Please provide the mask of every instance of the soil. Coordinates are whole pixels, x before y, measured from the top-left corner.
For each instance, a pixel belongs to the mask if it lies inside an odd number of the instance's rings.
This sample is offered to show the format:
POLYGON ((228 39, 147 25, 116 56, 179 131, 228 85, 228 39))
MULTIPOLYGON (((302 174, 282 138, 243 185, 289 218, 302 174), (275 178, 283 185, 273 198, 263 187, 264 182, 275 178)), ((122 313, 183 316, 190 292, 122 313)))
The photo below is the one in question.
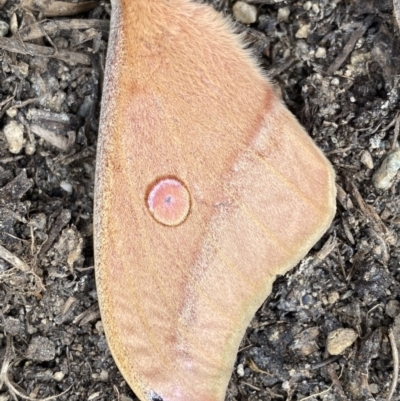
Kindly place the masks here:
MULTIPOLYGON (((247 0, 257 8, 257 21, 249 25, 237 24, 285 102, 334 165, 338 187, 338 210, 332 226, 304 260, 285 276, 277 279, 271 294, 254 318, 241 345, 226 397, 228 401, 285 400, 400 400, 393 383, 398 373, 398 350, 400 343, 399 195, 398 162, 400 54, 400 5, 398 0, 247 0)), ((109 352, 99 314, 94 277, 92 235, 94 168, 103 71, 107 45, 110 5, 108 1, 69 4, 68 16, 58 6, 50 14, 46 7, 53 1, 0 0, 0 229, 0 362, 0 401, 28 398, 41 399, 61 394, 58 400, 137 400, 117 369, 109 352)), ((232 1, 214 0, 212 5, 224 14, 232 15, 232 1)))

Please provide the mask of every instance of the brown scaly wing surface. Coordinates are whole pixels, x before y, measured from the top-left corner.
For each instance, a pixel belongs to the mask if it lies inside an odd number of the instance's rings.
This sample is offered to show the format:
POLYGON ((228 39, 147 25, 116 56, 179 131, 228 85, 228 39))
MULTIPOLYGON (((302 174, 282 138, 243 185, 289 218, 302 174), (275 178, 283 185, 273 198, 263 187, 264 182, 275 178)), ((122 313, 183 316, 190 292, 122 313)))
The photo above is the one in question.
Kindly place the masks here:
POLYGON ((334 175, 328 162, 292 115, 275 95, 270 84, 224 20, 209 7, 186 0, 113 0, 112 26, 107 60, 99 138, 95 202, 95 242, 96 276, 102 318, 109 345, 116 362, 125 378, 141 400, 188 401, 223 401, 240 341, 254 313, 269 293, 276 275, 284 273, 299 261, 328 228, 335 211, 334 175), (160 221, 150 208, 149 195, 159 179, 178 182, 178 192, 162 193, 162 206, 183 214, 180 220, 167 213, 166 222, 160 221), (174 206, 172 201, 184 199, 182 205, 174 206), (181 199, 180 190, 189 197, 181 199))

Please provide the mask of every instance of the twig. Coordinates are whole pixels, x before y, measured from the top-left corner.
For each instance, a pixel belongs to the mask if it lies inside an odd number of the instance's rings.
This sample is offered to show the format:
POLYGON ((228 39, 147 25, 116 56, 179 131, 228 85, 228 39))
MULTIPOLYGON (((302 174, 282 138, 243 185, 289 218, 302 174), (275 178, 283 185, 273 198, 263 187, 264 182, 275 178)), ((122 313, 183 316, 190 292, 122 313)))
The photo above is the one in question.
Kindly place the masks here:
POLYGON ((340 358, 341 356, 342 355, 338 355, 334 356, 331 356, 326 359, 323 360, 312 365, 311 366, 311 370, 313 370, 321 368, 329 364, 334 362, 340 358))
POLYGON ((341 53, 339 54, 331 65, 328 70, 328 74, 332 75, 332 74, 338 70, 353 50, 357 42, 365 33, 371 24, 373 20, 373 16, 368 16, 362 26, 357 29, 350 37, 350 38, 346 44, 343 48, 341 53))
POLYGON ((24 43, 11 38, 0 37, 0 48, 5 50, 11 52, 33 56, 37 56, 50 57, 58 59, 63 61, 71 65, 75 65, 79 64, 86 65, 91 65, 91 58, 85 54, 66 50, 62 50, 56 51, 52 48, 49 47, 36 45, 28 43, 24 43))
POLYGON ((272 376, 273 376, 272 374, 266 371, 260 369, 252 359, 250 359, 249 364, 250 369, 258 373, 261 373, 271 377, 272 376))
POLYGON ((14 267, 24 272, 26 272, 30 271, 30 269, 28 265, 16 256, 1 245, 0 246, 0 258, 11 264, 14 267))
POLYGON ((44 6, 38 6, 36 1, 31 0, 23 0, 22 7, 26 8, 31 11, 41 12, 43 16, 48 17, 53 17, 70 16, 79 14, 90 10, 96 7, 100 3, 97 1, 89 1, 81 3, 77 3, 60 1, 53 1, 44 6))
POLYGON ((5 164, 17 161, 22 159, 26 157, 27 156, 22 155, 22 156, 9 157, 1 159, 0 158, 0 163, 3 164, 5 164))
POLYGON ((400 0, 393 0, 393 9, 394 15, 398 25, 398 26, 400 30, 400 0))
POLYGON ((389 329, 389 334, 388 334, 391 346, 392 351, 393 363, 393 368, 392 381, 389 393, 386 399, 386 401, 391 401, 397 386, 399 370, 399 360, 398 351, 395 338, 392 329, 389 329))
POLYGON ((245 382, 241 382, 241 384, 247 385, 249 387, 257 391, 261 391, 261 389, 260 388, 253 385, 249 383, 245 382))
POLYGON ((63 136, 56 133, 52 131, 45 129, 38 125, 33 125, 30 127, 32 132, 62 151, 66 152, 71 149, 75 141, 75 135, 74 131, 68 132, 68 137, 63 136))
POLYGON ((109 22, 101 20, 91 19, 93 20, 67 19, 65 20, 46 20, 37 22, 26 27, 21 29, 18 33, 19 38, 24 41, 29 41, 43 37, 45 33, 50 36, 56 34, 60 30, 71 30, 95 28, 97 30, 103 32, 109 32, 109 22))
MULTIPOLYGON (((397 149, 397 141, 399 136, 400 126, 400 112, 398 112, 396 116, 396 121, 395 125, 394 134, 392 141, 391 150, 394 151, 397 149)), ((400 0, 399 1, 400 3, 400 0)))

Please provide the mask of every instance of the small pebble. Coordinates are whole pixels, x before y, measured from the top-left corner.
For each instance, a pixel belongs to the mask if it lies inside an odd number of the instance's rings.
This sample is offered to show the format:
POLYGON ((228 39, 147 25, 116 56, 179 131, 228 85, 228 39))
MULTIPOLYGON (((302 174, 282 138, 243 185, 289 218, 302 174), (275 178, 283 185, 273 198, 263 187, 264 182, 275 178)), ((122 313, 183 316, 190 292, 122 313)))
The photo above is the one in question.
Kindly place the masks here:
POLYGON ((30 343, 26 354, 26 358, 32 360, 40 362, 49 361, 54 360, 56 351, 54 343, 47 338, 42 336, 38 336, 33 338, 30 343))
POLYGON ((307 11, 309 11, 312 7, 312 2, 310 1, 306 1, 304 5, 303 4, 303 9, 307 11))
POLYGON ((314 3, 311 8, 312 8, 312 10, 315 14, 319 14, 320 10, 319 6, 317 5, 319 4, 314 3))
POLYGON ((17 116, 18 112, 16 108, 14 107, 9 108, 6 112, 7 116, 9 116, 11 118, 15 118, 17 116))
POLYGON ((17 33, 18 29, 18 22, 17 17, 15 13, 13 13, 10 19, 10 30, 13 35, 17 33))
POLYGON ((387 304, 385 310, 386 314, 392 318, 396 318, 400 313, 400 302, 396 300, 390 300, 387 304))
POLYGON ((12 119, 4 128, 4 133, 9 147, 9 151, 14 154, 20 153, 24 145, 24 126, 20 123, 19 123, 12 119))
POLYGON ((377 384, 376 383, 372 383, 370 384, 369 385, 369 389, 372 394, 378 394, 379 392, 379 388, 377 384))
POLYGON ((256 22, 257 18, 257 8, 242 1, 237 1, 232 8, 235 19, 240 22, 244 24, 251 24, 256 22))
POLYGON ((283 8, 279 8, 277 18, 278 22, 287 22, 289 18, 290 14, 290 8, 288 7, 281 7, 283 8))
POLYGON ((109 378, 109 375, 107 371, 103 370, 100 373, 100 377, 99 375, 100 381, 105 382, 107 382, 109 378))
POLYGON ((340 80, 339 79, 335 77, 335 79, 334 77, 331 81, 331 85, 336 86, 338 86, 340 84, 340 80))
POLYGON ((12 73, 18 76, 25 78, 28 76, 29 70, 29 66, 27 63, 23 62, 19 62, 18 64, 14 65, 11 66, 11 69, 12 73))
POLYGON ((352 329, 346 329, 340 328, 329 333, 327 340, 326 346, 328 351, 330 355, 340 355, 349 347, 354 343, 358 336, 356 332, 352 329))
POLYGON ((333 304, 338 300, 340 296, 338 292, 334 291, 329 294, 328 299, 329 304, 333 304))
POLYGON ((373 176, 372 181, 375 188, 385 190, 389 189, 392 185, 399 169, 400 169, 400 149, 394 151, 389 153, 373 176))
POLYGON ((19 335, 24 332, 25 325, 18 319, 10 316, 4 319, 4 328, 6 333, 11 336, 19 335))
POLYGON ((61 181, 60 186, 63 190, 69 194, 72 194, 73 192, 73 188, 72 184, 69 184, 71 183, 65 181, 61 181))
POLYGON ((237 367, 237 373, 239 377, 243 377, 244 375, 244 368, 243 364, 239 364, 237 367))
POLYGON ((53 376, 54 380, 58 381, 58 382, 62 381, 65 376, 65 374, 61 371, 57 372, 55 372, 53 376))
POLYGON ((306 25, 301 26, 299 30, 296 32, 295 37, 298 39, 305 39, 309 36, 310 32, 310 25, 308 24, 304 24, 306 25))
POLYGON ((367 150, 363 150, 360 156, 360 161, 369 169, 373 169, 374 167, 373 159, 372 158, 371 153, 367 150))
POLYGON ((318 47, 315 53, 315 57, 318 58, 326 58, 326 48, 324 47, 318 47))
POLYGON ((104 334, 104 328, 101 320, 100 320, 96 322, 95 327, 99 334, 104 334))
POLYGON ((36 144, 31 142, 28 142, 25 146, 25 154, 28 155, 33 155, 36 151, 36 144))
POLYGON ((9 26, 6 22, 2 21, 0 21, 0 37, 3 37, 7 35, 9 31, 9 26))

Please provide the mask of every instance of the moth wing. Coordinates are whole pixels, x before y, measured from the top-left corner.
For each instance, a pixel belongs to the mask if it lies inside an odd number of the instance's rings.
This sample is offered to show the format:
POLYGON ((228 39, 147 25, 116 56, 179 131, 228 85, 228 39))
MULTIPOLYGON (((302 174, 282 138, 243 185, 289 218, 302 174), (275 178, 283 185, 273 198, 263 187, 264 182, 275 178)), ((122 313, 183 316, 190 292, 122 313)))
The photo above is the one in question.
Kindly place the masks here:
POLYGON ((335 210, 334 176, 329 163, 290 113, 275 95, 270 84, 224 20, 209 7, 184 0, 152 3, 151 11, 146 5, 121 0, 120 5, 115 0, 103 98, 99 139, 95 201, 95 242, 96 276, 102 320, 113 357, 125 378, 141 400, 190 401, 223 401, 239 344, 254 313, 269 293, 276 275, 284 273, 303 257, 329 226, 335 210), (185 222, 176 226, 159 224, 149 211, 147 197, 152 184, 163 177, 175 177, 184 183, 190 194, 190 210, 185 222))

